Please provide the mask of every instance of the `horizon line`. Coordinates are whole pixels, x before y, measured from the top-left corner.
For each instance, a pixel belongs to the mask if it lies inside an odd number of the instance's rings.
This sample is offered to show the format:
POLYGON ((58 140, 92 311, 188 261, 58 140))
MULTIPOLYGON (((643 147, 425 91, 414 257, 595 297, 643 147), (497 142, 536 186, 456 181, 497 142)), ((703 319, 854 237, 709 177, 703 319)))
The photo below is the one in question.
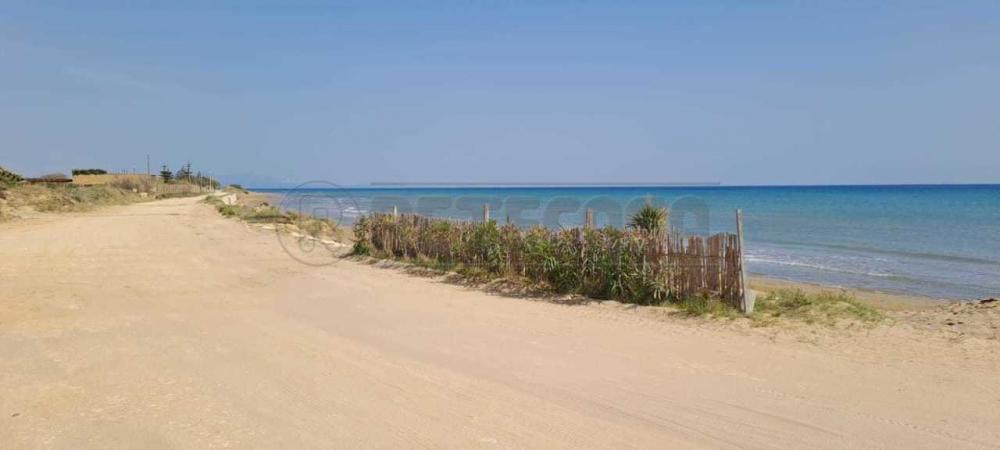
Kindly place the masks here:
MULTIPOLYGON (((690 184, 666 184, 662 183, 650 184, 621 183, 607 184, 596 184, 590 185, 577 183, 515 184, 500 185, 487 183, 446 185, 436 184, 419 185, 399 182, 400 183, 386 183, 352 184, 339 186, 344 188, 355 189, 371 188, 440 187, 586 187, 709 187, 732 188, 777 188, 800 187, 911 187, 934 186, 1000 186, 999 182, 939 183, 867 183, 845 184, 736 184, 728 185, 720 183, 690 184)), ((262 186, 247 186, 253 189, 261 189, 282 190, 289 189, 293 183, 289 183, 283 186, 279 185, 262 186)))
POLYGON ((382 187, 427 187, 431 186, 450 187, 653 187, 664 186, 668 187, 685 186, 722 186, 719 181, 668 182, 445 182, 424 181, 420 182, 370 182, 369 186, 382 187))

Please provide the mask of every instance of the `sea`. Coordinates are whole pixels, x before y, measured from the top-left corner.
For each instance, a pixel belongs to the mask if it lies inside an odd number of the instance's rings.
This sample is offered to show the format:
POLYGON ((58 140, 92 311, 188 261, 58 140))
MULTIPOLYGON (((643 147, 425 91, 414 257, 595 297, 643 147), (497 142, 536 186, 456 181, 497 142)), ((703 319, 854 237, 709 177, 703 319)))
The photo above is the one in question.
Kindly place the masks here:
POLYGON ((583 224, 586 210, 592 209, 595 226, 627 226, 630 215, 647 203, 669 208, 671 226, 691 235, 735 231, 737 209, 742 212, 748 270, 753 274, 793 281, 948 299, 1000 297, 1000 185, 869 185, 847 186, 475 186, 438 186, 340 187, 325 183, 308 183, 295 189, 253 189, 280 197, 281 208, 329 218, 347 226, 370 211, 413 213, 463 220, 482 220, 484 205, 489 205, 489 218, 522 226, 573 227, 583 224))

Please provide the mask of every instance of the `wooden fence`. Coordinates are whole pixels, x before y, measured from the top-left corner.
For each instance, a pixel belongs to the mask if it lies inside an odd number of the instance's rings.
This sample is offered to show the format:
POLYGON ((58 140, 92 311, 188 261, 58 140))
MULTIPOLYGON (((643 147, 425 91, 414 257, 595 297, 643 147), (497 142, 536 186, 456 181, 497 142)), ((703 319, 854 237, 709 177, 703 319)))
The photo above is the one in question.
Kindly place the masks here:
POLYGON ((707 295, 723 300, 743 312, 753 312, 753 299, 748 296, 742 247, 742 213, 737 211, 737 233, 720 233, 707 236, 685 235, 678 232, 652 233, 637 230, 593 229, 592 211, 587 211, 585 225, 581 228, 554 230, 539 227, 521 229, 511 224, 500 225, 489 219, 490 209, 485 204, 482 223, 465 222, 407 214, 372 213, 355 223, 355 233, 360 249, 376 256, 428 260, 438 263, 478 268, 498 275, 523 277, 552 285, 559 291, 581 293, 599 298, 610 298, 645 304, 670 299, 681 299, 707 295))
POLYGON ((707 236, 687 236, 677 233, 670 233, 665 240, 666 250, 664 260, 667 267, 668 282, 672 292, 677 292, 681 298, 707 292, 717 296, 743 312, 752 312, 753 304, 747 301, 741 235, 731 233, 720 233, 707 236))

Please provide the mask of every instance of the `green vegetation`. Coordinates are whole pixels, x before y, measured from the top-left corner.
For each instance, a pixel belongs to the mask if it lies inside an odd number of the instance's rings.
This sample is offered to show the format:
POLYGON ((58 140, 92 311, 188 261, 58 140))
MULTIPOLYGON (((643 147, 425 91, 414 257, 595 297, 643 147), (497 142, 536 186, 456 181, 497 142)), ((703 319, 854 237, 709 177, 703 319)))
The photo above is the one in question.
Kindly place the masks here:
POLYGON ((676 306, 680 309, 683 314, 693 317, 702 317, 706 316, 732 319, 738 317, 737 311, 727 304, 716 298, 705 295, 701 296, 696 296, 684 299, 676 302, 676 306))
POLYGON ((781 318, 785 318, 810 324, 818 324, 833 326, 844 321, 866 325, 873 325, 881 322, 886 318, 880 311, 868 305, 862 303, 852 296, 844 292, 822 292, 814 295, 808 294, 800 290, 785 289, 776 291, 757 299, 754 312, 752 318, 756 326, 763 326, 771 324, 781 318))
POLYGON ((213 195, 209 195, 204 198, 201 202, 214 206, 217 209, 224 204, 220 197, 213 195))
POLYGON ((175 172, 174 178, 178 181, 185 181, 190 182, 193 175, 190 161, 188 162, 175 172))
POLYGON ((283 212, 278 208, 265 203, 255 206, 235 204, 225 204, 219 196, 210 195, 202 201, 208 204, 213 205, 222 216, 229 218, 233 218, 253 223, 265 223, 282 224, 290 231, 300 232, 306 235, 314 237, 334 237, 339 231, 335 223, 327 219, 322 219, 291 212, 283 212))
POLYGON ((220 205, 216 208, 224 217, 233 217, 250 222, 288 222, 289 218, 280 212, 276 207, 270 206, 249 207, 237 205, 220 205))
POLYGON ((16 184, 24 180, 20 175, 10 171, 0 166, 0 189, 7 186, 11 186, 16 184))
POLYGON ((78 175, 100 175, 107 174, 107 171, 102 169, 73 169, 71 173, 75 176, 78 175))
MULTIPOLYGON (((397 216, 376 213, 361 218, 354 226, 354 254, 405 261, 437 270, 454 271, 468 280, 483 282, 498 279, 506 279, 538 290, 574 294, 644 305, 673 305, 684 315, 695 317, 735 318, 740 316, 735 308, 710 291, 690 296, 676 296, 668 285, 670 266, 665 265, 655 252, 662 250, 661 234, 666 229, 666 211, 648 205, 636 214, 628 230, 610 228, 551 230, 540 227, 521 230, 510 224, 457 222, 406 214, 397 216)), ((830 326, 846 324, 874 325, 885 319, 882 313, 843 292, 826 292, 813 295, 797 290, 780 290, 757 299, 755 310, 751 317, 754 326, 766 326, 785 320, 830 326)))
POLYGON ((221 183, 214 179, 204 175, 199 172, 199 173, 188 175, 182 178, 180 177, 175 178, 174 183, 187 184, 211 188, 212 189, 218 189, 221 185, 221 183))
POLYGON ((173 172, 168 169, 166 165, 163 165, 160 172, 160 178, 161 176, 163 182, 166 183, 170 183, 173 179, 173 172))
POLYGON ((205 187, 209 187, 213 189, 218 189, 221 185, 218 181, 200 172, 195 172, 192 168, 192 164, 188 162, 183 165, 175 172, 170 171, 166 165, 163 165, 159 174, 160 177, 164 183, 175 183, 195 185, 205 187))
POLYGON ((629 227, 635 229, 651 234, 659 235, 666 232, 667 222, 667 212, 665 208, 658 208, 648 203, 632 217, 629 223, 629 227))
POLYGON ((506 278, 531 284, 559 293, 573 293, 599 299, 609 299, 644 305, 660 304, 673 299, 666 284, 668 268, 656 254, 662 248, 661 241, 650 233, 634 230, 620 230, 616 228, 555 230, 537 227, 524 231, 510 224, 500 226, 494 221, 482 223, 466 223, 408 215, 396 217, 384 214, 373 214, 362 218, 355 225, 355 254, 412 261, 433 261, 436 267, 449 269, 474 278, 506 278))

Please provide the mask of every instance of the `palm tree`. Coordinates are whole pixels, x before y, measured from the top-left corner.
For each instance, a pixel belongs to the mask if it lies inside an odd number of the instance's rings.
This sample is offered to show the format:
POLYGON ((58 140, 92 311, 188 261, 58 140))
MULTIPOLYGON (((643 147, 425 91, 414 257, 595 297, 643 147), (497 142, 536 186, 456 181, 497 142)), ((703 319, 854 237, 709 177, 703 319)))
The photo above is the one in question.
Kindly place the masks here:
POLYGON ((635 229, 640 230, 646 233, 653 234, 661 234, 666 231, 667 221, 668 214, 666 208, 656 207, 647 202, 646 205, 633 216, 630 221, 628 227, 635 229))

